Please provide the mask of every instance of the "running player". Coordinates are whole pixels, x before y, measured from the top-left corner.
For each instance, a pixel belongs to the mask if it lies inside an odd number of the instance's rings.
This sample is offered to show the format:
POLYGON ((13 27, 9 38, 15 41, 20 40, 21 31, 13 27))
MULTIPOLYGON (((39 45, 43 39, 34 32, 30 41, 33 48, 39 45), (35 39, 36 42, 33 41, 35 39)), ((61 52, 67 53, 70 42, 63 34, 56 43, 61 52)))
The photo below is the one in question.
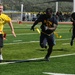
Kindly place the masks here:
POLYGON ((11 31, 14 37, 16 37, 16 35, 14 31, 14 30, 10 17, 6 16, 8 15, 3 14, 3 6, 4 5, 0 4, 0 61, 3 60, 2 54, 3 42, 3 28, 5 23, 8 23, 11 29, 11 31))
POLYGON ((73 45, 73 41, 75 37, 75 13, 74 11, 71 15, 71 21, 73 22, 72 25, 72 38, 70 43, 71 47, 73 45))
POLYGON ((52 14, 53 12, 51 8, 47 8, 46 10, 46 14, 41 14, 31 27, 31 30, 35 31, 34 30, 35 25, 36 25, 40 22, 42 22, 41 29, 40 42, 40 46, 43 47, 43 40, 46 39, 47 39, 48 47, 49 45, 48 51, 45 57, 45 60, 49 61, 49 58, 52 52, 53 46, 55 45, 54 34, 53 32, 56 30, 58 23, 56 19, 52 14))

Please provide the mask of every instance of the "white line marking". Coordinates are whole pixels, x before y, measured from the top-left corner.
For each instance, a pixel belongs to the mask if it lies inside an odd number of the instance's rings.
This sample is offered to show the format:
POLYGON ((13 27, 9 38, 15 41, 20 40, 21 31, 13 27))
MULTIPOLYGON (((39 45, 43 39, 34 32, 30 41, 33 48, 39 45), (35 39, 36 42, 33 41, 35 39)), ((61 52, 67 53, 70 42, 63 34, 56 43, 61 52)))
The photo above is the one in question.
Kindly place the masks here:
MULTIPOLYGON (((16 35, 32 35, 32 34, 39 34, 36 32, 35 33, 21 33, 21 34, 16 34, 16 35)), ((7 34, 7 36, 13 35, 12 34, 7 34)), ((61 33, 61 32, 57 32, 57 33, 61 33)), ((65 32, 62 32, 62 33, 65 33, 65 32)), ((67 34, 68 32, 66 32, 67 34)))
POLYGON ((11 64, 16 62, 2 62, 4 63, 0 63, 0 65, 7 64, 11 64))
POLYGON ((63 55, 51 56, 51 58, 60 57, 68 56, 75 55, 75 53, 71 53, 73 54, 63 54, 63 55))
POLYGON ((7 45, 18 44, 29 43, 34 43, 32 42, 36 43, 40 41, 30 41, 28 42, 20 42, 10 43, 6 43, 3 45, 7 45))
POLYGON ((43 72, 43 74, 54 75, 75 75, 75 74, 68 74, 56 73, 47 72, 43 72))
MULTIPOLYGON (((37 34, 39 33, 23 33, 19 34, 15 34, 18 35, 28 35, 37 34)), ((13 34, 11 34, 6 35, 9 36, 13 34)))
MULTIPOLYGON (((28 43, 34 43, 32 42, 36 43, 40 41, 35 41, 23 42, 19 41, 21 42, 11 43, 4 43, 4 45, 6 45, 17 44, 28 43)), ((65 40, 71 40, 69 39, 56 39, 56 41, 65 40)))
POLYGON ((55 39, 60 41, 61 40, 70 40, 72 38, 63 39, 59 38, 61 39, 55 39))
POLYGON ((15 40, 12 42, 21 42, 23 40, 15 40))
MULTIPOLYGON (((51 56, 50 58, 62 57, 67 56, 75 55, 75 53, 71 53, 73 54, 67 54, 59 55, 51 56)), ((37 58, 29 59, 27 60, 32 60, 43 59, 45 57, 40 57, 42 58, 37 58)))
MULTIPOLYGON (((71 53, 73 54, 65 54, 61 55, 51 56, 50 58, 62 57, 67 56, 75 55, 75 53, 71 53)), ((44 59, 44 57, 40 57, 42 58, 38 58, 26 59, 29 60, 33 60, 44 59)), ((12 62, 6 62, 0 63, 1 64, 5 64, 16 63, 14 61, 12 62)))
POLYGON ((71 43, 69 43, 64 43, 61 45, 67 45, 71 43))

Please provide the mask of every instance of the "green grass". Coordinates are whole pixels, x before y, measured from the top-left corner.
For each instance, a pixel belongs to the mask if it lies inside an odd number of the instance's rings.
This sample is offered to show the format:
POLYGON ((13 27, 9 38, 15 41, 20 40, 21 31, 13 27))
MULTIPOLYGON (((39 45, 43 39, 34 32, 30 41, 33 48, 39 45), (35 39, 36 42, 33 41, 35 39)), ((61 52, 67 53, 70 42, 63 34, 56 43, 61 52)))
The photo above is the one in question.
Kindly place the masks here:
MULTIPOLYGON (((15 33, 16 31, 17 37, 15 38, 11 35, 11 31, 8 25, 5 25, 4 31, 7 33, 7 40, 4 40, 4 44, 3 53, 4 60, 25 60, 35 58, 40 58, 45 56, 47 52, 47 50, 45 49, 40 48, 39 43, 39 36, 41 36, 37 33, 36 29, 34 32, 30 30, 31 24, 20 24, 14 23, 15 33), (36 42, 31 42, 34 41, 36 42)), ((41 61, 37 60, 37 61, 24 62, 20 63, 8 64, 0 64, 0 75, 47 75, 42 73, 45 72, 59 73, 70 74, 75 74, 75 55, 69 55, 71 56, 58 57, 54 58, 50 58, 50 61, 49 62, 45 61, 41 61)), ((56 56, 66 54, 70 54, 75 53, 75 46, 74 46, 75 44, 71 47, 69 43, 70 43, 71 36, 71 32, 69 32, 69 30, 71 26, 72 25, 58 25, 58 27, 56 31, 58 34, 62 36, 62 38, 60 39, 55 37, 56 39, 56 44, 53 49, 53 51, 51 55, 52 56, 56 56)), ((35 26, 39 28, 39 25, 35 26)))

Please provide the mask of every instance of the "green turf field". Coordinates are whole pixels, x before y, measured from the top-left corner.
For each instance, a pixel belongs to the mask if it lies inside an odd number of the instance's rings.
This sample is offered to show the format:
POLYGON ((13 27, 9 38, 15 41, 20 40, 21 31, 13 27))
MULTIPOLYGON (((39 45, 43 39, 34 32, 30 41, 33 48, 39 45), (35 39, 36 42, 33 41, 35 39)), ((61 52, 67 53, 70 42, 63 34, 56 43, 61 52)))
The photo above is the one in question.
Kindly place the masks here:
MULTIPOLYGON (((28 24, 22 23, 24 24, 13 23, 17 37, 15 38, 12 36, 11 31, 8 25, 5 25, 4 31, 7 33, 7 38, 8 39, 4 40, 4 44, 3 53, 4 60, 25 60, 32 59, 36 58, 35 59, 34 61, 30 60, 26 62, 22 62, 10 64, 2 64, 5 62, 0 63, 0 75, 56 75, 55 74, 56 73, 58 73, 66 75, 71 74, 75 75, 75 42, 73 46, 70 46, 71 35, 71 31, 70 33, 69 30, 71 27, 71 25, 58 25, 58 27, 56 31, 58 34, 62 36, 62 38, 56 38, 56 37, 55 35, 56 40, 56 44, 53 49, 53 53, 52 54, 49 62, 45 61, 41 61, 38 59, 43 58, 44 58, 45 54, 46 56, 47 49, 44 49, 40 48, 39 43, 39 36, 41 36, 37 33, 36 29, 35 31, 31 31, 30 28, 32 24, 28 24), (50 73, 55 73, 54 74, 53 74, 52 74, 50 73)), ((39 24, 35 27, 40 27, 40 24, 39 24)))

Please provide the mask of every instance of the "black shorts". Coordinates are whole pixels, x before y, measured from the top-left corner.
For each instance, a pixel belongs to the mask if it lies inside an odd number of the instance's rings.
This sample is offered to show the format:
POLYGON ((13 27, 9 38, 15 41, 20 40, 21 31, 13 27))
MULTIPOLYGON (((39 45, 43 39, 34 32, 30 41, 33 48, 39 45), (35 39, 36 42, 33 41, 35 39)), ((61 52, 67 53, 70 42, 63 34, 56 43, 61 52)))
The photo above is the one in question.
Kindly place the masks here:
POLYGON ((40 38, 40 46, 42 44, 44 39, 45 39, 47 40, 43 43, 46 43, 47 42, 49 46, 54 46, 56 44, 54 36, 54 34, 52 34, 49 36, 45 34, 41 33, 40 38))
POLYGON ((3 36, 4 35, 0 34, 0 48, 4 47, 3 46, 3 36))

